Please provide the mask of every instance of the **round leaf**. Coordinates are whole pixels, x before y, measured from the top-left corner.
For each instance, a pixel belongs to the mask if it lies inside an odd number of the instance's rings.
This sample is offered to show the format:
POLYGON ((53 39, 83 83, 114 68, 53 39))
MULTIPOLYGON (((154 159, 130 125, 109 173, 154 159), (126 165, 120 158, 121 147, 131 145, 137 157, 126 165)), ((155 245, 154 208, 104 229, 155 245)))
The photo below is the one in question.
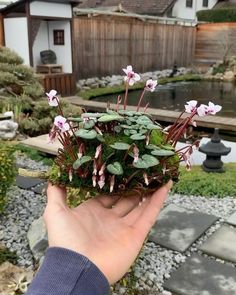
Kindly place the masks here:
POLYGON ((148 124, 146 127, 146 128, 151 130, 156 129, 163 129, 159 126, 154 124, 148 124))
POLYGON ((93 139, 97 137, 97 132, 94 130, 78 129, 80 130, 76 131, 75 135, 81 138, 88 139, 93 139))
POLYGON ((73 169, 76 170, 82 165, 87 162, 91 160, 91 157, 89 156, 84 156, 76 160, 73 164, 73 169))
POLYGON ((120 150, 128 150, 130 147, 130 145, 126 143, 122 142, 116 142, 112 145, 109 146, 113 148, 113 149, 120 150))
POLYGON ((118 175, 122 175, 123 173, 123 169, 120 163, 119 162, 115 162, 112 164, 107 165, 107 169, 111 174, 118 175))
POLYGON ((155 150, 151 151, 151 154, 157 156, 171 156, 175 154, 175 152, 170 150, 158 149, 160 150, 155 150))
POLYGON ((83 118, 98 118, 106 114, 104 113, 84 113, 80 116, 83 118))
POLYGON ((114 127, 114 131, 117 133, 120 133, 122 129, 120 125, 118 125, 114 127))
POLYGON ((130 136, 130 131, 131 131, 133 130, 125 129, 124 128, 124 133, 126 136, 130 136))
POLYGON ((104 122, 116 121, 118 121, 116 120, 120 121, 125 119, 123 117, 118 115, 119 114, 106 114, 102 116, 98 119, 99 122, 103 122, 106 123, 104 122))
POLYGON ((137 123, 137 124, 144 125, 153 124, 152 120, 148 117, 144 115, 142 115, 138 118, 137 123))
POLYGON ((132 117, 133 116, 135 112, 133 111, 123 110, 119 110, 118 112, 119 114, 128 116, 132 117))
POLYGON ((81 122, 84 120, 80 117, 70 117, 69 116, 68 121, 77 122, 81 122))
POLYGON ((171 145, 161 145, 162 149, 169 150, 174 150, 174 147, 171 145))
POLYGON ((96 138, 101 142, 105 142, 105 140, 103 136, 104 135, 98 134, 97 134, 96 138))
POLYGON ((86 129, 91 129, 95 124, 94 120, 90 120, 88 121, 83 124, 83 128, 86 129))
POLYGON ((160 150, 160 147, 157 146, 153 144, 148 144, 150 145, 146 145, 145 148, 151 150, 160 150))
POLYGON ((139 133, 135 134, 134 134, 129 137, 133 140, 142 140, 146 138, 146 136, 139 133))
POLYGON ((132 165, 136 168, 143 169, 147 169, 151 167, 155 166, 159 164, 159 160, 157 158, 152 156, 152 155, 145 154, 139 158, 137 162, 132 165))

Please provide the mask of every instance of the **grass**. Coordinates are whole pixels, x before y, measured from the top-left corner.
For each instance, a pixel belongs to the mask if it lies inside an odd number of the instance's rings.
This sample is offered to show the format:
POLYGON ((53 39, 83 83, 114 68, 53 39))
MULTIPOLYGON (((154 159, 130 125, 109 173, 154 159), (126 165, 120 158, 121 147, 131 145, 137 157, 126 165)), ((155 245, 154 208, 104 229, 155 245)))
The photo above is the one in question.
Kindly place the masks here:
POLYGON ((229 196, 236 197, 236 163, 230 163, 224 165, 225 169, 225 173, 207 173, 202 170, 201 166, 193 166, 192 170, 188 171, 183 167, 181 167, 180 175, 180 179, 178 183, 176 183, 172 189, 172 193, 177 193, 185 195, 190 195, 210 197, 216 197, 221 198, 229 196))
MULTIPOLYGON (((125 85, 122 85, 118 86, 109 87, 101 88, 91 89, 84 91, 80 91, 77 95, 81 97, 84 99, 89 99, 101 96, 112 94, 116 94, 123 93, 125 90, 125 85)), ((187 75, 176 76, 178 77, 167 78, 163 78, 158 81, 159 84, 162 85, 164 84, 177 82, 184 81, 197 81, 201 80, 201 76, 194 74, 185 74, 187 75)), ((144 82, 140 82, 142 83, 137 83, 133 86, 128 89, 130 90, 139 90, 144 88, 145 84, 144 82)))
POLYGON ((17 254, 14 252, 12 252, 5 248, 1 248, 0 246, 0 265, 5 262, 7 261, 13 264, 16 264, 17 262, 17 254))

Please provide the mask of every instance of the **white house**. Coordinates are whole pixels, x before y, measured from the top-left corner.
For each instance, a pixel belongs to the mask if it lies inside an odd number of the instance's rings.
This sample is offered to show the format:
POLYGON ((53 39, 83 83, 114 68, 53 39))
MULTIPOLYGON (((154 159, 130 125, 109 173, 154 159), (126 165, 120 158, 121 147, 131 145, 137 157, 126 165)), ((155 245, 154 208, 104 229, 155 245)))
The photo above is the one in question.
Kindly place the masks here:
POLYGON ((178 18, 188 19, 195 20, 197 19, 196 15, 197 11, 207 9, 211 9, 220 1, 218 0, 177 0, 173 6, 172 11, 172 16, 178 18))

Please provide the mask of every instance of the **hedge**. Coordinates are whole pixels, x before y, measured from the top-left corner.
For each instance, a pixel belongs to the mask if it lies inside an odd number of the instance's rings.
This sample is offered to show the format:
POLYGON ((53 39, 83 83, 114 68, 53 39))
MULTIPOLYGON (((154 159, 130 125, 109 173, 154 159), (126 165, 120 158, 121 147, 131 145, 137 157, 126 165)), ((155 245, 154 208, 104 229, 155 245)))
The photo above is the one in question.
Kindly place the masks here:
POLYGON ((219 9, 203 10, 197 12, 197 15, 198 21, 211 22, 217 22, 215 23, 224 22, 236 22, 236 9, 232 8, 223 8, 219 9))

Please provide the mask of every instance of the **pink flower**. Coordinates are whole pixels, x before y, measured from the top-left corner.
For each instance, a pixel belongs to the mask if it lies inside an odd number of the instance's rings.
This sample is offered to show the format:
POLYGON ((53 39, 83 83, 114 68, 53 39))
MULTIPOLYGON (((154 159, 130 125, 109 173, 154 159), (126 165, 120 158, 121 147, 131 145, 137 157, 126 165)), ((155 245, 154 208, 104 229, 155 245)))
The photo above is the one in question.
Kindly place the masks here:
POLYGON ((105 184, 105 176, 106 175, 102 174, 99 179, 98 184, 98 185, 101 190, 104 186, 105 184))
POLYGON ((97 164, 95 160, 94 159, 93 166, 93 175, 97 175, 97 164))
POLYGON ((137 163, 137 162, 139 158, 139 150, 137 146, 135 145, 133 149, 134 157, 134 161, 132 162, 136 163, 137 163))
POLYGON ((110 193, 112 193, 114 188, 115 180, 115 175, 112 175, 111 179, 110 180, 110 193))
POLYGON ((133 86, 135 82, 139 81, 140 80, 140 76, 136 73, 133 70, 131 65, 130 65, 125 69, 122 70, 125 72, 126 76, 124 78, 125 82, 126 80, 130 86, 133 86))
POLYGON ((208 114, 210 114, 214 115, 222 109, 222 106, 218 105, 213 104, 215 103, 209 102, 208 105, 208 114))
POLYGON ((105 162, 101 167, 99 171, 99 174, 101 177, 104 173, 105 169, 105 162))
POLYGON ((69 181, 72 182, 73 177, 73 173, 71 168, 69 171, 69 181))
POLYGON ((85 153, 84 143, 81 143, 79 147, 79 150, 77 156, 78 154, 78 159, 80 159, 83 155, 84 151, 85 153))
POLYGON ((96 187, 96 182, 97 178, 96 175, 93 175, 92 178, 93 187, 96 187))
POLYGON ((59 115, 55 117, 54 121, 54 125, 58 127, 61 131, 62 132, 68 131, 69 129, 70 128, 68 123, 66 123, 66 118, 63 117, 59 115))
POLYGON ((102 145, 100 144, 101 145, 97 146, 95 154, 95 159, 97 159, 100 155, 102 151, 102 145))
POLYGON ((197 101, 195 100, 191 100, 190 102, 189 100, 185 106, 185 112, 190 113, 191 113, 195 112, 197 108, 196 109, 197 103, 197 101))
POLYGON ((197 114, 201 117, 205 116, 206 114, 207 116, 207 109, 208 109, 207 105, 201 104, 197 109, 197 114))
POLYGON ((149 79, 148 81, 147 79, 145 90, 149 91, 154 92, 155 89, 157 85, 157 80, 155 80, 149 79))
POLYGON ((146 185, 148 186, 149 184, 148 176, 146 172, 143 173, 144 180, 146 185))
POLYGON ((58 106, 58 97, 56 96, 57 92, 56 90, 52 90, 48 93, 46 93, 48 100, 49 105, 52 106, 58 106))

